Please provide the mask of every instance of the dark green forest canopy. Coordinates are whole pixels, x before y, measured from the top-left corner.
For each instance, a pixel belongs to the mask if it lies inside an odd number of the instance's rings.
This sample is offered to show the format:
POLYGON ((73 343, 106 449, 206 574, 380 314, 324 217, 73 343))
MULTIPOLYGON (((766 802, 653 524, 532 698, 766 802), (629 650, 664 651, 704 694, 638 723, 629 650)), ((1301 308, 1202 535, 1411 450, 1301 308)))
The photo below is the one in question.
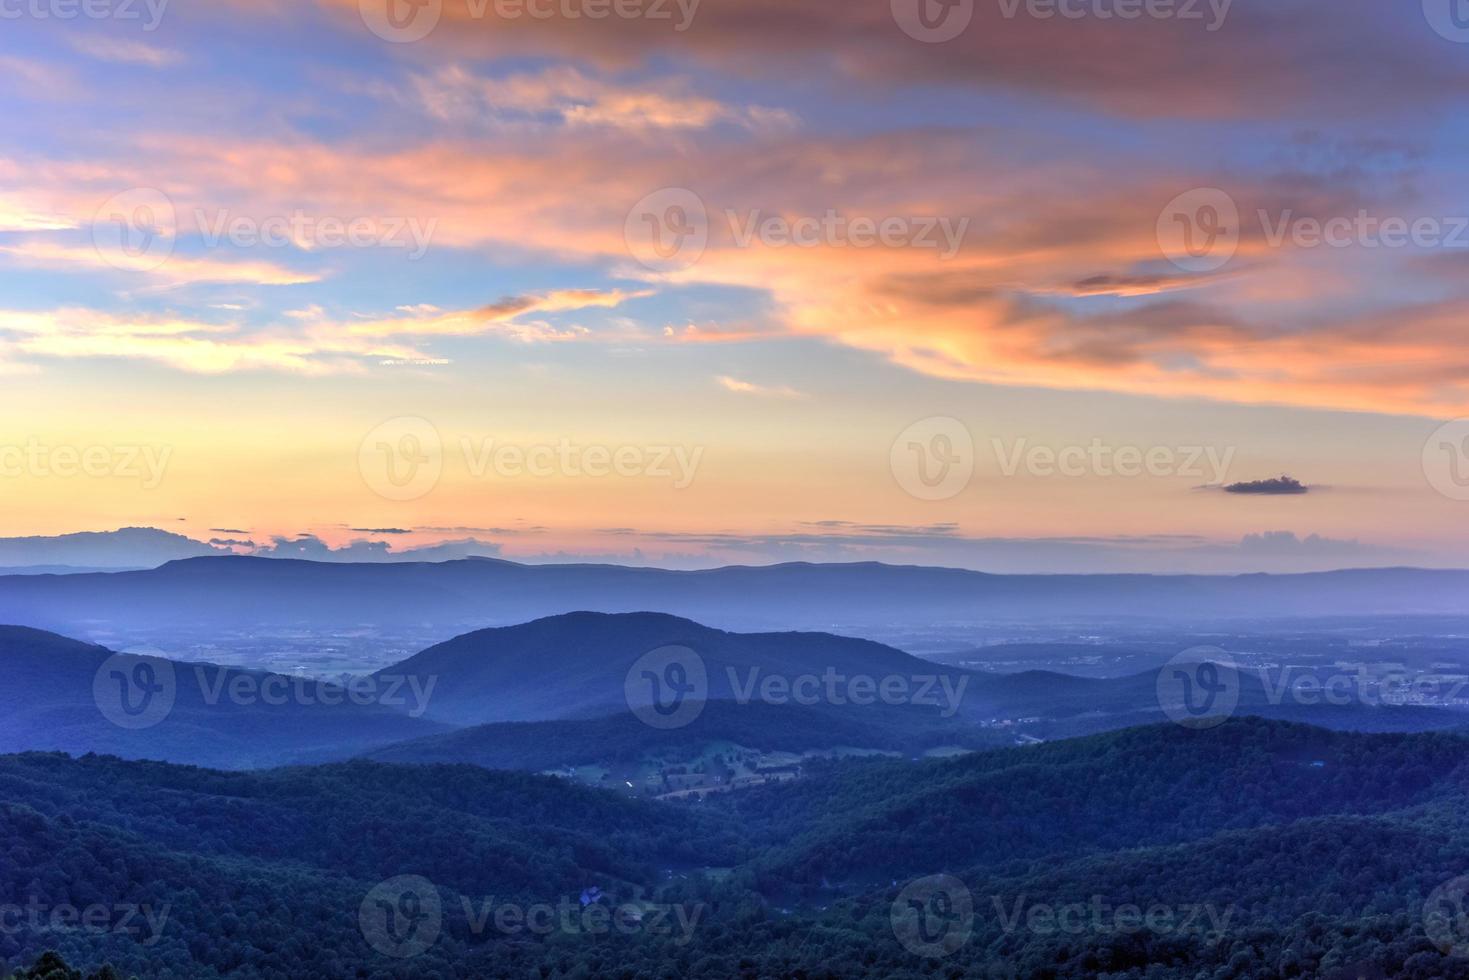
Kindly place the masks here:
POLYGON ((54 949, 77 969, 150 977, 901 977, 1174 977, 1469 976, 1469 962, 1428 928, 1424 904, 1469 868, 1469 740, 1453 734, 1356 735, 1246 718, 1203 732, 1160 726, 941 761, 882 760, 823 763, 801 781, 684 805, 634 800, 544 777, 459 766, 400 766, 363 762, 246 774, 45 753, 0 758, 0 883, 7 900, 58 906, 147 909, 161 928, 56 928, 42 917, 0 931, 0 959, 19 970, 54 949), (376 885, 404 874, 426 879, 442 909, 442 929, 410 960, 386 956, 366 939, 358 915, 376 885), (911 882, 948 873, 973 907, 963 942, 940 958, 915 954, 893 925, 911 882), (579 904, 589 892, 597 905, 668 910, 672 929, 514 931, 485 924, 485 906, 579 904), (1119 928, 1117 909, 1169 910, 1170 928, 1119 928), (1045 928, 1072 913, 1082 929, 1045 928))

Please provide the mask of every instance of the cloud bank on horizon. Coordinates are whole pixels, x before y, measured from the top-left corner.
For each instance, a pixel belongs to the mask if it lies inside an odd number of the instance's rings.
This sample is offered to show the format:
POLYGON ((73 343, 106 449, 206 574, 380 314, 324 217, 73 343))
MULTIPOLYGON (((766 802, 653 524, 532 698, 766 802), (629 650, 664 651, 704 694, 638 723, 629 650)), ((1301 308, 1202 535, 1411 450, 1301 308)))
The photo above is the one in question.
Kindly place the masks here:
MULTIPOLYGON (((788 562, 879 562, 967 568, 997 573, 1028 574, 1085 573, 1226 574, 1255 572, 1264 560, 1281 572, 1323 571, 1344 567, 1389 567, 1423 563, 1424 555, 1285 531, 1247 535, 1238 542, 1212 542, 1198 537, 1009 539, 967 537, 956 526, 900 527, 864 526, 829 520, 780 535, 646 533, 627 528, 598 530, 597 537, 608 542, 609 550, 590 554, 544 551, 517 556, 528 564, 616 564, 691 569, 788 562)), ((143 569, 186 558, 240 556, 339 563, 430 562, 504 557, 501 543, 470 538, 420 546, 395 547, 392 542, 357 537, 337 547, 312 534, 277 537, 267 545, 248 540, 197 541, 185 535, 153 528, 127 528, 109 532, 84 532, 48 537, 0 538, 0 573, 12 574, 143 569)))

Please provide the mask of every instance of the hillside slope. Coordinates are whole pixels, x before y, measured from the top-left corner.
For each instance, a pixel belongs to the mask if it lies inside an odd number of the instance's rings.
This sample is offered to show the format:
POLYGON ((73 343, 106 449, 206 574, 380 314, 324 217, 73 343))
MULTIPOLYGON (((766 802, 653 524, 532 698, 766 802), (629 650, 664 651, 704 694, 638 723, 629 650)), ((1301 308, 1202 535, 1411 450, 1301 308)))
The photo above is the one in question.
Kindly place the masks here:
POLYGON ((129 758, 148 758, 226 768, 253 768, 327 756, 346 757, 376 746, 444 731, 445 727, 416 715, 426 693, 404 684, 391 691, 387 683, 364 691, 360 699, 332 685, 269 674, 114 654, 106 649, 29 628, 0 626, 0 666, 8 682, 0 686, 0 749, 110 753, 129 758))

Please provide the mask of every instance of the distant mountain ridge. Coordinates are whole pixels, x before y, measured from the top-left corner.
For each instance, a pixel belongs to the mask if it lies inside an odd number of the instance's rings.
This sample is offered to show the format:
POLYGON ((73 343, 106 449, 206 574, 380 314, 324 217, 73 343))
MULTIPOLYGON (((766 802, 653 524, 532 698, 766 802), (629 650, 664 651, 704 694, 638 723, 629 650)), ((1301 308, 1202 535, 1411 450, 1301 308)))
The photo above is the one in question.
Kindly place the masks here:
POLYGON ((333 685, 260 672, 115 654, 108 649, 34 629, 0 626, 0 667, 6 682, 0 685, 0 751, 102 752, 135 759, 152 759, 225 768, 253 768, 331 757, 341 758, 387 744, 441 732, 446 727, 415 716, 411 709, 388 703, 408 698, 382 696, 372 703, 358 703, 333 685), (162 688, 156 713, 131 720, 122 709, 124 699, 134 706, 145 703, 141 692, 116 688, 114 683, 129 683, 139 669, 150 684, 162 688))
POLYGON ((1357 615, 1448 615, 1469 610, 1469 571, 1374 569, 1293 575, 1197 576, 1096 575, 1016 576, 953 569, 875 564, 800 564, 679 571, 606 565, 525 565, 497 559, 469 559, 439 563, 352 564, 241 557, 210 557, 175 561, 147 571, 51 576, 0 576, 0 621, 21 622, 72 635, 100 622, 131 628, 303 626, 336 627, 366 623, 405 622, 444 624, 451 634, 581 610, 611 613, 658 611, 729 629, 821 629, 925 621, 954 624, 1087 618, 1176 621, 1357 615))
MULTIPOLYGON (((615 745, 626 751, 717 741, 795 752, 840 746, 887 751, 992 744, 1024 732, 1031 737, 1055 738, 1164 721, 1155 671, 1104 680, 1038 671, 996 675, 936 664, 872 641, 814 632, 734 633, 659 613, 606 614, 582 612, 469 633, 432 647, 345 687, 299 677, 131 656, 26 627, 0 627, 0 751, 41 750, 92 752, 239 769, 336 760, 365 755, 396 761, 434 761, 536 769, 600 760, 615 745), (676 724, 672 737, 646 730, 656 682, 669 676, 660 661, 649 671, 646 655, 670 648, 696 683, 678 696, 705 707, 676 724), (167 713, 136 729, 116 713, 169 676, 167 713)), ((1459 727, 1469 715, 1441 708, 1311 704, 1271 698, 1257 676, 1241 674, 1237 712, 1359 731, 1410 731, 1459 727)))

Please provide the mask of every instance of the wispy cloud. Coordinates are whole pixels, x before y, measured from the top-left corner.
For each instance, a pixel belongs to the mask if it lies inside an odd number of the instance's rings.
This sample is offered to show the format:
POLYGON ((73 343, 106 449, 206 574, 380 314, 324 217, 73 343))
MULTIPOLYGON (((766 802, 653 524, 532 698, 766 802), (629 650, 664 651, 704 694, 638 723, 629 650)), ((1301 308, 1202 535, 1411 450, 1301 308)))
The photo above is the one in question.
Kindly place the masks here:
POLYGON ((152 68, 163 68, 181 63, 184 59, 180 53, 140 41, 99 35, 82 34, 72 37, 69 42, 77 50, 94 58, 112 63, 134 65, 152 68))
POLYGON ((269 286, 294 285, 316 282, 321 278, 318 274, 294 270, 280 264, 268 261, 207 256, 174 255, 161 262, 144 254, 129 255, 120 251, 110 251, 105 255, 91 245, 65 244, 53 241, 31 240, 17 245, 0 245, 0 252, 24 265, 57 268, 77 267, 104 272, 121 273, 136 277, 140 276, 154 284, 173 286, 201 283, 230 283, 269 286))
POLYGON ((803 399, 808 396, 793 388, 786 386, 771 386, 759 384, 727 376, 720 376, 715 380, 727 390, 736 393, 769 398, 792 399, 803 399))
MULTIPOLYGON (((501 77, 484 77, 456 64, 428 73, 413 74, 410 88, 417 103, 438 120, 462 124, 524 124, 547 121, 570 127, 604 127, 623 131, 698 130, 725 123, 752 129, 791 126, 796 120, 786 111, 762 106, 735 106, 687 92, 677 81, 665 80, 639 85, 590 76, 577 69, 565 66, 501 77)), ((398 97, 397 87, 385 90, 398 97)))
POLYGON ((512 299, 477 309, 447 311, 431 306, 406 307, 395 316, 332 318, 320 307, 288 312, 288 322, 253 328, 228 319, 214 321, 183 317, 116 314, 76 307, 49 311, 0 310, 0 334, 13 338, 0 352, 12 358, 114 358, 151 360, 190 372, 213 374, 249 370, 273 370, 310 374, 361 372, 375 361, 418 361, 425 353, 416 345, 426 338, 494 334, 525 342, 580 341, 593 335, 583 327, 557 327, 537 320, 518 319, 531 313, 614 306, 642 293, 570 290, 512 299))

